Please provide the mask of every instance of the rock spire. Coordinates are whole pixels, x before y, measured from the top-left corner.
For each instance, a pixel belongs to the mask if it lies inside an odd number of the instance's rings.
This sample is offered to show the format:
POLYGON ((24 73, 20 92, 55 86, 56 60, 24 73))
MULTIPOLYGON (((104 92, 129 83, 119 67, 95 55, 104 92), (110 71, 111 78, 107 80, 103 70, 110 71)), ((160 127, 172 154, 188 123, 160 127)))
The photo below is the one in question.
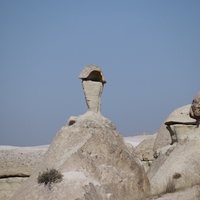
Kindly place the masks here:
POLYGON ((100 98, 103 91, 104 84, 106 83, 105 77, 104 76, 100 68, 101 67, 99 67, 95 65, 89 65, 85 67, 79 76, 80 79, 82 79, 82 86, 84 91, 86 103, 88 107, 88 111, 92 111, 96 113, 100 113, 101 107, 101 102, 100 98))

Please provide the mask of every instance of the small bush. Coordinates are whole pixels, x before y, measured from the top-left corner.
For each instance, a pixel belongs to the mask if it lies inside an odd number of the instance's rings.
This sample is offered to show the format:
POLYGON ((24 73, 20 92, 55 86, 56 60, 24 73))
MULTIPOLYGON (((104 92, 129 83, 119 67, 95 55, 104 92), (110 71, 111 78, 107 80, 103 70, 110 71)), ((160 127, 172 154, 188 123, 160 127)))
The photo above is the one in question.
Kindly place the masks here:
POLYGON ((45 186, 47 185, 49 186, 49 190, 50 188, 52 183, 57 183, 62 181, 62 179, 63 175, 58 171, 57 170, 52 168, 53 169, 48 170, 50 169, 48 169, 45 171, 41 173, 40 172, 37 179, 38 183, 39 184, 43 184, 43 182, 45 186))

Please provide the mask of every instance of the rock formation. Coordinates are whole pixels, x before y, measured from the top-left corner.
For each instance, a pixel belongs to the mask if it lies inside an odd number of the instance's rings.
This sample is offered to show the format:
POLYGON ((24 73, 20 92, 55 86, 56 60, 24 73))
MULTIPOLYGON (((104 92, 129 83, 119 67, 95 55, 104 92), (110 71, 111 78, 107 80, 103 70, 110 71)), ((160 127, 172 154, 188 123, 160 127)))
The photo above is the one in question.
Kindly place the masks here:
POLYGON ((66 125, 60 129, 49 146, 37 147, 26 147, 22 148, 12 147, 0 147, 0 199, 5 200, 11 199, 12 200, 61 200, 65 199, 72 200, 147 200, 155 199, 162 200, 200 200, 200 127, 198 126, 200 117, 200 92, 196 95, 191 105, 187 105, 179 108, 172 112, 162 125, 157 135, 154 135, 143 138, 141 143, 141 135, 134 143, 130 137, 123 139, 116 129, 113 123, 108 119, 101 115, 101 102, 100 98, 106 81, 104 76, 100 68, 94 65, 89 65, 83 69, 79 77, 82 81, 83 89, 88 110, 84 115, 70 117, 66 125), (62 174, 62 178, 61 182, 55 182, 50 185, 38 184, 38 176, 47 169, 53 169, 57 170, 62 174), (13 193, 18 190, 14 195, 13 193))
POLYGON ((22 185, 28 178, 29 177, 8 177, 6 178, 0 178, 0 199, 3 200, 9 200, 14 194, 17 190, 19 190, 22 185))
MULTIPOLYGON (((155 195, 169 192, 173 192, 177 190, 188 188, 192 187, 200 183, 200 148, 199 150, 200 142, 200 128, 195 126, 196 124, 195 120, 191 119, 189 115, 189 112, 191 105, 187 105, 177 109, 169 116, 163 125, 163 127, 166 126, 163 132, 160 132, 157 137, 154 146, 156 154, 156 157, 147 173, 150 182, 151 188, 151 192, 155 195), (166 133, 171 137, 170 143, 166 143, 161 136, 165 137, 164 133, 166 133), (157 140, 160 139, 160 141, 157 140)), ((188 200, 191 198, 186 198, 187 195, 183 198, 188 200)), ((195 190, 195 195, 199 192, 195 190)), ((200 195, 196 198, 200 197, 200 195)))
POLYGON ((104 85, 106 82, 105 78, 100 68, 94 65, 90 65, 85 67, 79 76, 80 79, 82 79, 82 84, 85 96, 87 107, 88 105, 88 111, 92 111, 96 113, 100 112, 101 103, 100 99, 103 89, 104 85))
POLYGON ((197 127, 199 127, 200 119, 200 91, 195 97, 192 102, 189 114, 191 118, 196 119, 197 127))
POLYGON ((141 161, 143 166, 144 166, 146 172, 149 168, 154 159, 154 152, 153 150, 154 144, 157 134, 153 134, 155 135, 150 135, 145 139, 137 146, 136 147, 134 153, 135 151, 136 156, 138 156, 141 161))
POLYGON ((159 200, 199 200, 200 198, 200 185, 196 185, 194 186, 180 190, 176 191, 172 193, 160 194, 156 196, 144 199, 147 200, 156 200, 154 199, 159 200))
POLYGON ((23 186, 11 199, 12 200, 59 200, 67 199, 70 200, 127 200, 136 200, 143 199, 150 194, 149 182, 144 170, 139 159, 135 155, 131 148, 128 148, 120 134, 116 130, 111 121, 101 115, 100 110, 100 97, 105 79, 99 67, 92 65, 85 68, 79 77, 83 80, 83 87, 88 108, 88 112, 78 117, 71 117, 68 121, 67 125, 61 128, 54 138, 42 162, 23 186), (51 189, 37 183, 37 178, 40 173, 47 169, 53 168, 61 172, 63 176, 63 180, 58 183, 52 184, 51 189), (92 89, 94 92, 90 93, 92 89))
POLYGON ((176 109, 172 112, 162 124, 158 132, 154 145, 154 151, 159 151, 161 148, 171 144, 172 143, 173 136, 171 137, 169 129, 169 125, 172 129, 174 123, 176 124, 180 122, 182 123, 194 125, 195 124, 195 120, 194 120, 189 116, 189 112, 191 105, 189 104, 176 109), (167 122, 167 126, 166 124, 167 122))
POLYGON ((43 145, 45 146, 29 147, 22 147, 0 146, 0 199, 3 200, 8 200, 21 186, 28 178, 38 166, 41 162, 47 150, 48 146, 49 145, 43 145))
POLYGON ((177 142, 172 145, 164 146, 159 153, 158 157, 152 164, 147 174, 149 178, 151 189, 152 194, 160 194, 167 191, 167 187, 172 186, 176 190, 190 187, 200 183, 200 147, 199 149, 200 143, 200 128, 196 128, 195 126, 191 125, 175 125, 174 128, 175 133, 177 136, 177 142))
POLYGON ((17 147, 1 146, 0 149, 0 169, 1 167, 0 174, 0 178, 3 177, 29 177, 36 168, 41 162, 47 150, 48 146, 49 145, 42 145, 44 146, 30 147, 17 147))

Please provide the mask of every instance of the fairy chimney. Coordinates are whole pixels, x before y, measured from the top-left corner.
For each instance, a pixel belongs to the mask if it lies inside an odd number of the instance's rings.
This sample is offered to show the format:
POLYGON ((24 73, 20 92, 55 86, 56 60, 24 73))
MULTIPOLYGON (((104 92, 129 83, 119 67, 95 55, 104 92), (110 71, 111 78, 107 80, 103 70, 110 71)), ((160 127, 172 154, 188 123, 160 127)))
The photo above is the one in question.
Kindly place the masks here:
POLYGON ((189 113, 190 117, 194 119, 196 119, 197 123, 197 127, 199 127, 200 119, 200 92, 198 93, 197 93, 192 102, 191 107, 189 113))
POLYGON ((82 79, 82 86, 84 91, 86 103, 88 107, 88 111, 91 111, 96 113, 100 113, 101 107, 101 99, 100 99, 103 89, 104 85, 106 82, 105 78, 100 68, 101 67, 99 67, 95 65, 89 65, 85 67, 79 76, 80 79, 82 79))

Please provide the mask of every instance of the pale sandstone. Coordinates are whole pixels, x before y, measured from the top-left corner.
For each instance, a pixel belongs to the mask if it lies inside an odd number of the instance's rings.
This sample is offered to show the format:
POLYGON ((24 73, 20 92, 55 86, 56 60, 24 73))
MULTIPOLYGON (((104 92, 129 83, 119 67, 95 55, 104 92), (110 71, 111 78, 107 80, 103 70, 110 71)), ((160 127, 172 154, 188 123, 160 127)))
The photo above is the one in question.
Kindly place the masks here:
POLYGON ((105 80, 100 69, 95 66, 86 66, 80 76, 83 86, 86 102, 88 106, 88 110, 85 114, 78 117, 71 117, 66 126, 62 127, 53 140, 41 164, 22 187, 10 200, 56 200, 61 200, 65 199, 72 200, 121 200, 137 200, 142 199, 150 194, 150 188, 148 179, 142 166, 139 159, 135 156, 131 148, 128 147, 110 120, 107 119, 100 114, 100 98, 105 80), (64 175, 62 182, 51 185, 51 190, 37 183, 37 178, 39 174, 47 168, 54 168, 58 170, 64 175))
POLYGON ((44 146, 28 147, 16 147, 4 146, 0 146, 0 177, 8 177, 12 176, 23 177, 30 176, 32 173, 41 162, 47 150, 48 146, 49 145, 42 145, 44 146))
POLYGON ((138 157, 141 161, 141 162, 144 167, 144 168, 146 172, 149 168, 151 164, 154 159, 154 152, 153 150, 154 144, 156 137, 157 134, 153 134, 155 135, 150 135, 145 139, 137 146, 136 147, 134 151, 134 152, 138 157))
POLYGON ((94 65, 90 65, 85 67, 79 76, 80 79, 82 79, 82 85, 85 96, 86 103, 88 107, 88 111, 92 111, 98 113, 100 113, 101 107, 101 102, 100 98, 103 90, 104 85, 106 82, 105 78, 100 68, 94 65))
MULTIPOLYGON (((108 199, 112 200, 121 199, 127 200, 142 199, 150 193, 148 179, 139 160, 127 146, 120 134, 114 129, 112 124, 102 124, 101 128, 99 121, 100 116, 89 119, 87 114, 84 118, 84 115, 72 125, 63 127, 57 134, 51 144, 39 168, 34 173, 27 182, 11 199, 29 200, 64 199, 72 200, 77 199, 108 199), (64 176, 63 181, 52 186, 52 192, 42 185, 38 185, 37 181, 37 177, 40 171, 41 172, 48 168, 57 168, 64 176), (85 122, 87 122, 87 127, 84 126, 85 122)), ((104 116, 101 121, 106 121, 104 116)))
POLYGON ((173 180, 176 190, 181 189, 193 186, 200 183, 200 147, 199 149, 200 143, 200 128, 193 126, 180 125, 174 127, 174 130, 177 135, 178 141, 173 145, 169 145, 167 149, 162 152, 160 150, 160 154, 158 157, 153 163, 148 171, 147 175, 148 175, 151 187, 152 194, 160 194, 166 191, 167 185, 171 179, 173 180), (177 179, 172 178, 176 173, 180 173, 181 177, 177 179))
POLYGON ((106 83, 106 80, 100 67, 99 67, 95 65, 89 65, 84 68, 79 76, 80 79, 85 80, 91 80, 96 81, 104 83, 102 84, 106 83))
POLYGON ((183 106, 174 110, 162 124, 158 132, 154 145, 154 151, 156 151, 161 148, 165 146, 169 145, 172 143, 172 139, 169 131, 167 128, 166 122, 173 122, 190 123, 195 123, 195 120, 193 119, 189 116, 189 112, 191 104, 185 106, 183 106))
POLYGON ((0 199, 3 200, 9 200, 14 194, 28 178, 22 177, 16 177, 14 178, 1 178, 0 181, 0 199))
POLYGON ((199 200, 200 198, 200 185, 195 185, 195 186, 181 190, 176 191, 172 193, 169 193, 156 196, 149 198, 144 199, 147 200, 199 200))
POLYGON ((135 154, 139 157, 141 161, 153 161, 154 159, 153 153, 154 155, 153 148, 154 144, 157 134, 153 134, 155 135, 150 135, 145 139, 137 146, 136 146, 135 150, 135 154))

